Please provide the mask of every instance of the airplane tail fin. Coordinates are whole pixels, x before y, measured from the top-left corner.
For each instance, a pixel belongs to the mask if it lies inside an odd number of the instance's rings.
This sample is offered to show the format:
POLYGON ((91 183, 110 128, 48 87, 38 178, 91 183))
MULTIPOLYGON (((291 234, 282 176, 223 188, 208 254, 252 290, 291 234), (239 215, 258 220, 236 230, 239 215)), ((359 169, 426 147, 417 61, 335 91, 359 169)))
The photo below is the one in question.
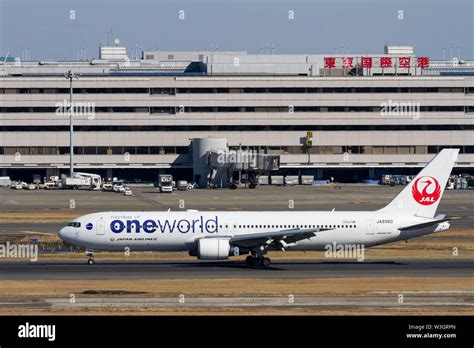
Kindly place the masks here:
POLYGON ((378 211, 381 212, 396 212, 414 215, 420 217, 433 218, 435 214, 458 154, 459 149, 444 149, 430 161, 405 188, 386 206, 378 211))

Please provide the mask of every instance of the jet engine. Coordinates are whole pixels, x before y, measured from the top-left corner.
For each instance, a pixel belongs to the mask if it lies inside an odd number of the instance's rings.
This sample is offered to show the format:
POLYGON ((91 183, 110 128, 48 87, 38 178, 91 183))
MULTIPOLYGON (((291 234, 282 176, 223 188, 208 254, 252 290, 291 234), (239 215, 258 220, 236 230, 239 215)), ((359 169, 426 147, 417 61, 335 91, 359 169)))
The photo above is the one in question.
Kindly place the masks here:
POLYGON ((202 260, 226 260, 231 253, 231 246, 228 239, 220 238, 202 238, 197 241, 197 257, 202 260))

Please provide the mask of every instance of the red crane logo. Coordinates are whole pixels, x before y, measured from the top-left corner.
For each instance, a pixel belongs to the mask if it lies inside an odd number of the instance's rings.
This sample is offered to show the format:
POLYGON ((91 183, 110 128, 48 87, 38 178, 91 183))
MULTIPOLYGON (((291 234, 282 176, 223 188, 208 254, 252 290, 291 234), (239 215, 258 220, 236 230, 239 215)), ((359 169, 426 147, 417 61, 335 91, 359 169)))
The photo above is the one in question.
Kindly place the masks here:
POLYGON ((423 176, 415 180, 412 187, 412 193, 413 197, 419 204, 424 205, 430 205, 438 201, 441 195, 441 188, 439 183, 434 177, 428 176, 423 176))

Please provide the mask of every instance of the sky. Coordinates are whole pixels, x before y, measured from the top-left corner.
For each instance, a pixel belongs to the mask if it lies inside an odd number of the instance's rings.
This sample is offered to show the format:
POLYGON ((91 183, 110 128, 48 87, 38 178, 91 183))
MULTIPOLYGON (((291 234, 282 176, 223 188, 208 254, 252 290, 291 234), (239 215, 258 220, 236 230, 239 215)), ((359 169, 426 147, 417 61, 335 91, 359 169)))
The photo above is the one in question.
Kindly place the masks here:
POLYGON ((474 0, 153 0, 0 0, 0 56, 8 55, 23 58, 25 49, 29 48, 31 60, 56 60, 77 59, 79 48, 89 58, 98 58, 98 47, 119 38, 121 44, 127 47, 130 58, 137 47, 146 50, 244 50, 250 53, 289 54, 305 53, 310 54, 347 53, 383 53, 384 45, 413 45, 417 56, 428 56, 435 60, 444 57, 458 56, 460 50, 462 59, 474 59, 474 0))

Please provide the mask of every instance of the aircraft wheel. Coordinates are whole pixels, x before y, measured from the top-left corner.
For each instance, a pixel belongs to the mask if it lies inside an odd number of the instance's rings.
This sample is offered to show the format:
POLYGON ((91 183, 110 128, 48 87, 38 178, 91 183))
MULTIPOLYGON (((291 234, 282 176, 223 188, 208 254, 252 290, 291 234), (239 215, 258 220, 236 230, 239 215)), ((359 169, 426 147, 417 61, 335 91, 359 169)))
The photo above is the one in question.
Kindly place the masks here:
POLYGON ((261 263, 264 267, 268 267, 271 263, 271 260, 267 257, 263 257, 261 261, 261 263))
POLYGON ((252 256, 247 256, 245 260, 246 264, 246 265, 251 266, 253 266, 255 263, 255 258, 252 256))
POLYGON ((95 263, 94 259, 90 258, 89 258, 87 262, 89 265, 93 265, 95 263))

